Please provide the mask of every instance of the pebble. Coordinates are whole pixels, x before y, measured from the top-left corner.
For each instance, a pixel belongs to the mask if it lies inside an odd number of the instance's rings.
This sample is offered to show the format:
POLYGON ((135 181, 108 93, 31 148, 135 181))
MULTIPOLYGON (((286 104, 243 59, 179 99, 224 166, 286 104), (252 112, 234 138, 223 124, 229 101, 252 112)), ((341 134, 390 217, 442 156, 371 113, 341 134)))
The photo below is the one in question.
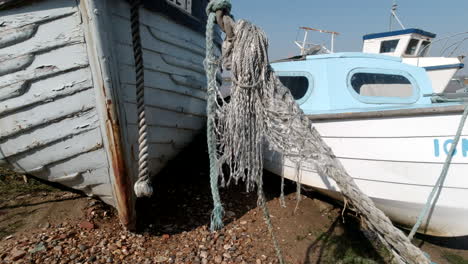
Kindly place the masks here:
POLYGON ((95 225, 92 223, 88 221, 82 221, 79 225, 80 228, 86 229, 90 230, 95 228, 95 225))
POLYGON ((217 256, 216 255, 214 259, 215 263, 221 263, 222 261, 222 257, 218 255, 217 256))
POLYGON ((11 253, 11 260, 16 261, 22 258, 26 255, 26 252, 25 251, 14 248, 12 252, 11 253))
POLYGON ((84 250, 88 249, 88 246, 81 244, 79 244, 78 247, 81 251, 86 251, 84 250))
POLYGON ((46 249, 46 248, 43 242, 41 242, 37 244, 36 245, 31 251, 30 249, 30 253, 36 253, 41 251, 45 251, 46 249))
POLYGON ((167 261, 169 259, 166 257, 162 256, 158 256, 154 258, 154 261, 157 263, 162 263, 167 261))
POLYGON ((201 251, 200 253, 200 257, 203 257, 201 258, 206 259, 208 257, 208 253, 205 251, 201 251))

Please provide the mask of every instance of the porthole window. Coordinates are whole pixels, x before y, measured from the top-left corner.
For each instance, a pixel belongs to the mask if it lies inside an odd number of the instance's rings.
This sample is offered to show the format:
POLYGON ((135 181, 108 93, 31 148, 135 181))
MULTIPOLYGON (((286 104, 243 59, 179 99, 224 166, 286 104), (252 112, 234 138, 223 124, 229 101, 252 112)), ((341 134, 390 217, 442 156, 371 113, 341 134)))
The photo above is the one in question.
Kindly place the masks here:
POLYGON ((307 78, 303 76, 279 76, 279 78, 283 85, 285 85, 291 92, 295 100, 299 100, 305 96, 309 86, 309 83, 307 78))
POLYGON ((307 100, 311 93, 313 86, 313 78, 309 73, 305 72, 277 72, 276 74, 283 85, 289 89, 293 97, 297 102, 297 103, 301 104, 307 100))
POLYGON ((357 69, 349 73, 349 82, 348 84, 354 95, 358 100, 367 103, 414 103, 419 97, 419 89, 414 80, 408 73, 381 69, 357 69))

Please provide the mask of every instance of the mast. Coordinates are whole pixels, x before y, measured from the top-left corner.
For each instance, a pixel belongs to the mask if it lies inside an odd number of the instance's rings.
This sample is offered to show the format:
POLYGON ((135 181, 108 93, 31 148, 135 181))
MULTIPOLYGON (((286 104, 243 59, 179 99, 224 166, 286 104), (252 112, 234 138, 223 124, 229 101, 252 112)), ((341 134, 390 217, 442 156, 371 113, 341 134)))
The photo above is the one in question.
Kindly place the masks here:
POLYGON ((398 7, 396 0, 394 0, 392 5, 390 18, 389 27, 389 31, 393 31, 392 30, 393 19, 395 19, 398 23, 402 29, 406 29, 405 27, 399 18, 396 12, 398 7))
POLYGON ((335 36, 340 34, 340 33, 332 31, 325 30, 307 27, 300 27, 301 30, 302 28, 305 32, 303 42, 295 41, 295 44, 299 47, 301 51, 301 55, 305 55, 307 43, 306 40, 307 42, 308 31, 314 31, 322 33, 331 34, 331 46, 330 53, 332 53, 334 52, 334 48, 335 36))

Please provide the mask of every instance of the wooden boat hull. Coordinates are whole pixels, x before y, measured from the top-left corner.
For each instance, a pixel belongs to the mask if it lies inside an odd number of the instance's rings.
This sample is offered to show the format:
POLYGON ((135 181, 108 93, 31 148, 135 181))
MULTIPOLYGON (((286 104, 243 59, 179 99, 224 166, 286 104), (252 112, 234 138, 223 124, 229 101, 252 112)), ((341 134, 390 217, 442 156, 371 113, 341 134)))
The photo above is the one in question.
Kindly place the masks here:
MULTIPOLYGON (((130 6, 126 1, 96 0, 49 0, 45 1, 20 1, 10 9, 0 10, 2 21, 0 29, 0 132, 0 165, 50 181, 59 183, 97 197, 118 209, 122 223, 131 229, 135 221, 133 184, 137 174, 137 125, 135 75, 130 25, 130 6)), ((203 17, 195 18, 206 5, 205 1, 189 1, 190 5, 183 8, 192 8, 196 14, 191 15, 168 2, 156 4, 144 0, 145 6, 140 12, 140 20, 145 73, 145 98, 150 145, 149 152, 151 174, 156 174, 193 139, 205 124, 205 78, 203 64, 205 50, 204 46, 203 17)))
MULTIPOLYGON (((417 114, 403 116, 378 114, 375 118, 363 115, 352 118, 352 113, 348 118, 315 120, 315 125, 325 141, 333 150, 335 154, 363 192, 367 194, 392 220, 401 226, 411 228, 414 224, 441 172, 446 156, 459 123, 461 112, 455 113, 447 106, 447 113, 430 113, 430 111, 421 111, 417 114)), ((422 225, 420 232, 436 236, 451 237, 468 235, 468 206, 465 201, 468 194, 468 179, 465 174, 468 169, 468 128, 465 127, 445 182, 438 198, 436 205, 430 213, 428 226, 422 225)), ((274 173, 315 188, 336 199, 341 199, 338 186, 332 179, 318 174, 313 164, 306 162, 302 164, 298 175, 294 162, 282 157, 279 153, 266 151, 265 168, 274 173)), ((320 118, 319 114, 311 118, 320 118)))

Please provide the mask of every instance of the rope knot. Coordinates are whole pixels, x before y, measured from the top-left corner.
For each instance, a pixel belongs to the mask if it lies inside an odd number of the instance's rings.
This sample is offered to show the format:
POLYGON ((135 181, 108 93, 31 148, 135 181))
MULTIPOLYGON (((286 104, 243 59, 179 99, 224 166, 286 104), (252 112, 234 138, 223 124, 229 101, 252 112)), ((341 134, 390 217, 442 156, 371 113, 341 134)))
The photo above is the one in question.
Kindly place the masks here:
POLYGON ((230 13, 232 6, 231 1, 229 0, 211 0, 208 5, 206 9, 206 11, 208 15, 211 13, 215 13, 220 10, 224 10, 227 12, 225 13, 230 13))

